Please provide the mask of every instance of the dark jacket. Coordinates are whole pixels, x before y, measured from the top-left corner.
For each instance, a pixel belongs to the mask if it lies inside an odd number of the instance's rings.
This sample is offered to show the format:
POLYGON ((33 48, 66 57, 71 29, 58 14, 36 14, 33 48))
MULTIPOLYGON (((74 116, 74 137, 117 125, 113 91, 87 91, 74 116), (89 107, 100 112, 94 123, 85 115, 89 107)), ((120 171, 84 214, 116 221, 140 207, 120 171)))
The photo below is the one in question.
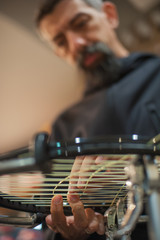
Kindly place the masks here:
POLYGON ((53 126, 52 139, 57 140, 64 139, 68 140, 77 137, 90 137, 112 135, 128 135, 135 134, 152 137, 156 135, 160 132, 160 58, 150 54, 143 54, 135 53, 126 58, 122 59, 122 67, 119 81, 113 84, 109 88, 105 88, 91 94, 85 96, 82 101, 68 109, 58 117, 53 126))

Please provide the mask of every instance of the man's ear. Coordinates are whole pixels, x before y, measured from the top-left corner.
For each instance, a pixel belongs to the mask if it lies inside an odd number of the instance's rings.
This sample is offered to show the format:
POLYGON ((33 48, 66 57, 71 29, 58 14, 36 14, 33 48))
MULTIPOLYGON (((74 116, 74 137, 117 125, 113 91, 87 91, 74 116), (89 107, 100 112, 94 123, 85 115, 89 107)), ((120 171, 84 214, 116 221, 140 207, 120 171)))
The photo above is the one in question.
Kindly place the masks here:
POLYGON ((108 21, 109 22, 111 27, 114 29, 116 29, 118 27, 119 23, 119 19, 116 6, 112 3, 108 1, 107 1, 103 3, 102 9, 106 16, 108 21))

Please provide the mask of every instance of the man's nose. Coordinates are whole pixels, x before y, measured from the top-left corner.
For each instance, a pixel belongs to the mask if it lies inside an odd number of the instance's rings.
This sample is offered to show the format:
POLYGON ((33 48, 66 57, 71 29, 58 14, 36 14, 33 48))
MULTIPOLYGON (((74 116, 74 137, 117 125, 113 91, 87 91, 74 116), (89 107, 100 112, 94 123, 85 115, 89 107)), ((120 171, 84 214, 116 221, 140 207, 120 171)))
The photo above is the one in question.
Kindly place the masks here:
POLYGON ((77 56, 81 51, 83 51, 87 45, 87 39, 84 39, 86 38, 78 34, 74 33, 69 33, 68 36, 69 50, 75 60, 77 56))

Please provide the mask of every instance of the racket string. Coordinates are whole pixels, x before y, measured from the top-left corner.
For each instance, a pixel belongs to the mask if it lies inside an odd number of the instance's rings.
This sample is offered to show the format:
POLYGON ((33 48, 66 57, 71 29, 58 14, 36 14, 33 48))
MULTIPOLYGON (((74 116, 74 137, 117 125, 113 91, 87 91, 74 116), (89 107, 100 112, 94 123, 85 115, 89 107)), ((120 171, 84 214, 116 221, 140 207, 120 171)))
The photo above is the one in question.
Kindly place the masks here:
MULTIPOLYGON (((116 203, 118 198, 122 198, 126 199, 127 193, 127 189, 125 184, 126 180, 126 177, 124 172, 124 168, 129 160, 131 160, 136 157, 131 155, 113 156, 114 155, 106 157, 109 158, 100 165, 86 166, 85 172, 80 172, 71 175, 71 171, 74 160, 62 159, 61 160, 57 159, 53 160, 53 172, 46 176, 40 173, 35 172, 31 173, 9 175, 4 176, 0 177, 0 186, 1 196, 9 199, 12 201, 21 201, 22 204, 34 204, 37 206, 50 206, 51 198, 56 194, 62 194, 64 201, 64 205, 68 206, 67 199, 69 183, 74 188, 70 190, 71 194, 76 195, 78 194, 85 206, 101 206, 103 205, 112 206, 116 203), (80 176, 83 183, 78 185, 77 180, 77 176, 80 176), (5 192, 6 193, 12 196, 5 196, 5 192)), ((157 162, 157 166, 160 172, 160 160, 158 157, 157 162)))

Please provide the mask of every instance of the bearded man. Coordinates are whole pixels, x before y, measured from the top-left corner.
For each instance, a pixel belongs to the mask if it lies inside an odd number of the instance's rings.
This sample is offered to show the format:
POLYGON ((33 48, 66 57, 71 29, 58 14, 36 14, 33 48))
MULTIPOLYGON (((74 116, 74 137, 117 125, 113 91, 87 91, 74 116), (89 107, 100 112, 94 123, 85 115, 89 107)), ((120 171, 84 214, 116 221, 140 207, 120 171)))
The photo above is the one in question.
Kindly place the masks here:
MULTIPOLYGON (((152 137, 156 135, 160 132, 160 99, 159 95, 160 89, 160 59, 152 54, 136 53, 130 54, 126 48, 120 42, 115 31, 119 25, 119 21, 116 6, 112 3, 108 1, 103 2, 100 0, 49 0, 44 2, 38 13, 37 20, 37 26, 41 35, 51 46, 55 54, 69 63, 76 66, 86 74, 86 88, 83 99, 77 104, 69 108, 59 116, 53 126, 52 133, 52 140, 58 140, 62 139, 69 140, 78 137, 89 137, 113 135, 125 135, 138 134, 144 136, 152 137)), ((103 216, 90 209, 84 209, 83 205, 78 196, 73 195, 69 195, 68 199, 74 216, 66 217, 63 212, 63 198, 59 195, 53 198, 51 208, 51 215, 46 220, 49 227, 56 232, 55 239, 77 240, 94 239, 105 239, 104 232, 104 221, 103 216)), ((139 233, 136 239, 147 239, 143 230, 142 235, 139 233)), ((81 162, 83 165, 85 158, 81 162)))

